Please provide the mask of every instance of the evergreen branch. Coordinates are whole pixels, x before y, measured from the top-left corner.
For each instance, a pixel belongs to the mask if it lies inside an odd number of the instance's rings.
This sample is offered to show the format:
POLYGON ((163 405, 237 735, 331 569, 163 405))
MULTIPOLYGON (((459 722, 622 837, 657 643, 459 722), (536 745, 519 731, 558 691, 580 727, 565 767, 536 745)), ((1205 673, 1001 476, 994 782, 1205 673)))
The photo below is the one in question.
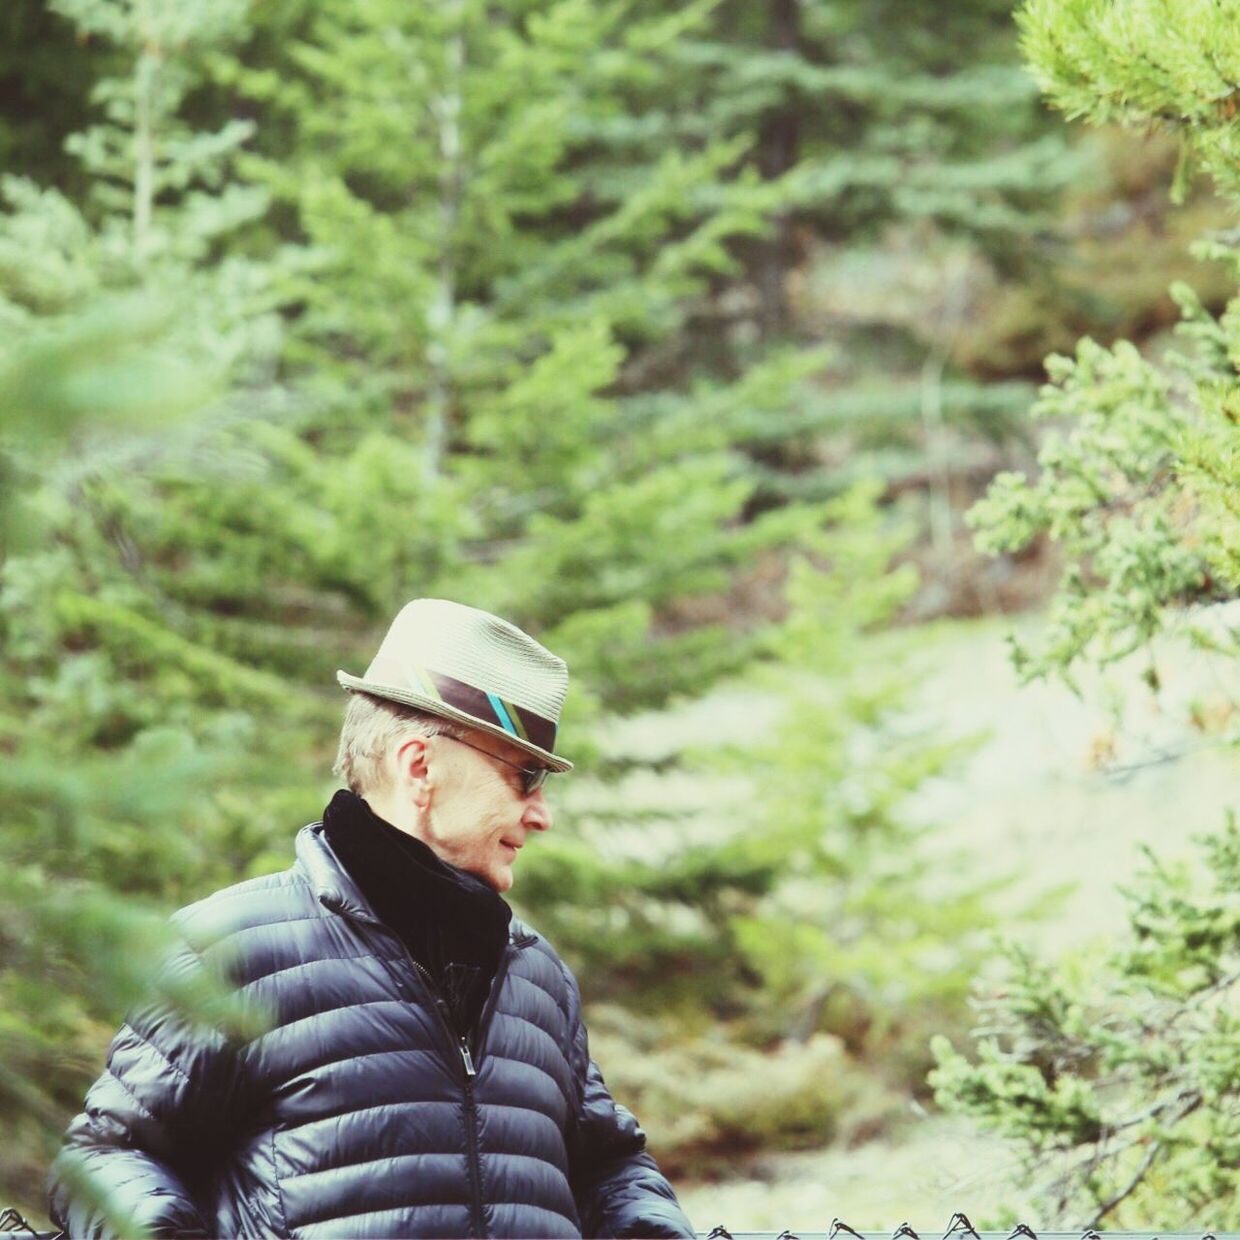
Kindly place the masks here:
POLYGON ((1198 1106, 1202 1100, 1201 1090, 1194 1088, 1186 1088, 1169 1098, 1162 1098, 1142 1111, 1120 1123, 1108 1126, 1107 1132, 1108 1136, 1131 1129, 1159 1116, 1177 1104, 1194 1102, 1198 1106))
MULTIPOLYGON (((1096 1226, 1135 1191, 1145 1179, 1163 1149, 1163 1141, 1154 1138, 1145 1157, 1127 1185, 1112 1197, 1101 1205, 1089 1224, 1091 1228, 1096 1226)), ((1190 1103, 1170 1122, 1177 1124, 1201 1106, 1202 1100, 1200 1096, 1190 1103)))

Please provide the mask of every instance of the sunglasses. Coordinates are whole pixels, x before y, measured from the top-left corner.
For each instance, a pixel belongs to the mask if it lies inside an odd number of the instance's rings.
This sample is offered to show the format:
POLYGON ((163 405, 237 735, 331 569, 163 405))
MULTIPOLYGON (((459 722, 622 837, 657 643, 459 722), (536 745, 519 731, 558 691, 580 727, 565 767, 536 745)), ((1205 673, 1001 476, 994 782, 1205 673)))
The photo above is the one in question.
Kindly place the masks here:
POLYGON ((446 739, 453 740, 518 771, 520 776, 523 795, 528 797, 544 785, 547 778, 552 772, 546 766, 526 767, 520 766, 485 749, 457 737, 440 734, 446 739))

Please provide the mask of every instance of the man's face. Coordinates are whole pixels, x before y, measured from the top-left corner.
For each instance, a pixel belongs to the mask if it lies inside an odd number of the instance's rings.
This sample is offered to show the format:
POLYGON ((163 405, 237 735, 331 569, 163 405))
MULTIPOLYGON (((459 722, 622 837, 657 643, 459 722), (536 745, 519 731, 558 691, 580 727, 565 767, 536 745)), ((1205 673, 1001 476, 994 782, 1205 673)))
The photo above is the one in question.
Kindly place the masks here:
POLYGON ((497 892, 505 892, 513 886, 513 865, 530 832, 549 829, 552 819, 541 788, 525 795, 519 768, 537 763, 526 751, 489 734, 470 731, 465 745, 443 735, 432 738, 426 745, 426 763, 430 786, 428 803, 420 817, 418 834, 443 860, 482 879, 497 892))

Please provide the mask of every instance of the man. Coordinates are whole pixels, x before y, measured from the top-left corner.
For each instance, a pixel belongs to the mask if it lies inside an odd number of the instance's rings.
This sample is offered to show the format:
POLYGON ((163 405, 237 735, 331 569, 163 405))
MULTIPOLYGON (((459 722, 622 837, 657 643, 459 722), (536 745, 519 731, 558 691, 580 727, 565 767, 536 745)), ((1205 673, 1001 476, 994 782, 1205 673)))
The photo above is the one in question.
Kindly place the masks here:
POLYGON ((162 1235, 341 1237, 694 1236, 632 1115, 614 1102, 589 1054, 576 981, 547 941, 513 918, 504 899, 520 849, 552 823, 542 786, 548 774, 572 769, 553 749, 568 676, 564 663, 519 629, 492 615, 447 601, 423 599, 409 603, 398 615, 364 677, 337 674, 350 694, 337 768, 349 784, 297 838, 293 868, 218 892, 174 918, 186 944, 166 971, 165 987, 191 987, 205 970, 225 974, 241 998, 268 1014, 263 1033, 248 1038, 191 1024, 164 1003, 139 1011, 121 1030, 52 1171, 52 1217, 74 1237, 109 1235, 126 1212, 162 1235))

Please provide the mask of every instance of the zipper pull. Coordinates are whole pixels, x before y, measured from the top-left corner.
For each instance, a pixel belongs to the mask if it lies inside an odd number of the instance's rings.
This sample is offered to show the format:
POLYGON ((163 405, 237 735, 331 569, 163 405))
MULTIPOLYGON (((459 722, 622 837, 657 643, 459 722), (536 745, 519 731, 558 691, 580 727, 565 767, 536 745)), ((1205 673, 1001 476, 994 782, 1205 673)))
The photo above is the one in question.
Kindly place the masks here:
POLYGON ((476 1070, 467 1044, 465 1038, 460 1038, 460 1050, 466 1073, 468 1078, 472 1079, 476 1077, 476 1070))

